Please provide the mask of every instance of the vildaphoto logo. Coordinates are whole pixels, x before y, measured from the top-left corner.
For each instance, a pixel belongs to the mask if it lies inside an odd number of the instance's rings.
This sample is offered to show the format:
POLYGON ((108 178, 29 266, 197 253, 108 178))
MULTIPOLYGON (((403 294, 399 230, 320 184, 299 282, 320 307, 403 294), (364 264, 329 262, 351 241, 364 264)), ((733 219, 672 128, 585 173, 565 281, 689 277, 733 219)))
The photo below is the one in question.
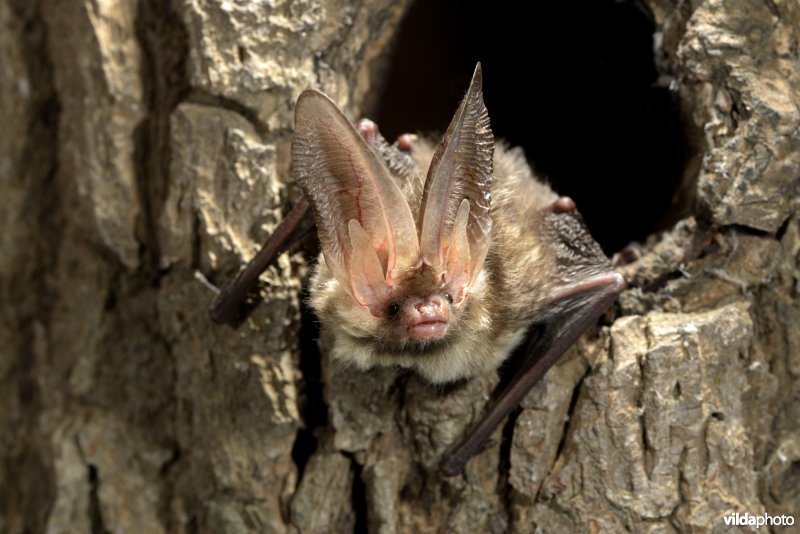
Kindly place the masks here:
POLYGON ((723 517, 724 522, 726 526, 753 526, 757 528, 764 526, 791 526, 795 524, 795 520, 793 516, 789 515, 779 515, 773 516, 766 513, 758 515, 754 515, 747 513, 741 514, 737 512, 723 517))

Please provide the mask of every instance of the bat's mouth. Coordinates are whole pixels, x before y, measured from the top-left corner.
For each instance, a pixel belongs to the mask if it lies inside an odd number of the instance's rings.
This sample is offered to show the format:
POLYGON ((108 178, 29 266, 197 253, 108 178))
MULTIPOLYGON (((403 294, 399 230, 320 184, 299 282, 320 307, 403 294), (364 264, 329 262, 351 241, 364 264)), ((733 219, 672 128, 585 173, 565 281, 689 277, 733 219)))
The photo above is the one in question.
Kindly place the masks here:
POLYGON ((433 319, 419 322, 415 324, 411 325, 407 328, 410 338, 417 341, 431 341, 439 339, 443 337, 447 331, 448 322, 444 320, 433 319))

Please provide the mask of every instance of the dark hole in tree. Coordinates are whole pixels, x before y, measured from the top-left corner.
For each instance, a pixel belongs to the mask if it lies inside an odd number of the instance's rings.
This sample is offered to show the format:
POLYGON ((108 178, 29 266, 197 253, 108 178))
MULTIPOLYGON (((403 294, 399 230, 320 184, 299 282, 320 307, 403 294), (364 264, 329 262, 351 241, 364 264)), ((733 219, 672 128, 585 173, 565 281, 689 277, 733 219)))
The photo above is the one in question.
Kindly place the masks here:
POLYGON ((536 172, 551 183, 557 192, 574 198, 592 233, 608 254, 634 240, 641 240, 671 221, 666 216, 684 164, 684 143, 675 95, 658 83, 653 51, 654 24, 645 10, 633 1, 601 0, 576 4, 571 2, 538 2, 523 4, 501 1, 428 0, 415 2, 402 25, 375 116, 384 135, 391 140, 405 131, 443 132, 467 87, 476 60, 483 62, 485 98, 496 138, 523 147, 536 172))

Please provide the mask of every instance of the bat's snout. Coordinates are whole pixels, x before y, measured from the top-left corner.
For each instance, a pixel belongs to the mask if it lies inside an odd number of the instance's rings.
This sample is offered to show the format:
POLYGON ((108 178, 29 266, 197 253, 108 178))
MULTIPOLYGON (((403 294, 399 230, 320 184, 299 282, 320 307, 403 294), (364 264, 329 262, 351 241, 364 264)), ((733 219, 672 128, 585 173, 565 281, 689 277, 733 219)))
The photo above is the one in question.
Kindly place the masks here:
POLYGON ((424 298, 418 297, 410 298, 406 304, 407 332, 411 338, 418 341, 430 341, 438 339, 444 336, 448 328, 449 322, 449 305, 445 298, 438 295, 432 295, 424 298))

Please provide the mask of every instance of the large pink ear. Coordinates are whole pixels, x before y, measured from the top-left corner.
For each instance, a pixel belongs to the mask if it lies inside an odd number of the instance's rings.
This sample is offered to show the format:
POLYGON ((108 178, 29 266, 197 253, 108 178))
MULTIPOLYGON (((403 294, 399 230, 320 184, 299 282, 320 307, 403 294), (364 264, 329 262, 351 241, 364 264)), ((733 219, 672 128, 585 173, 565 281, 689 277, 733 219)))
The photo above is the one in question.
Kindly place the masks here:
POLYGON ((459 281, 457 290, 461 290, 474 281, 482 266, 489 248, 492 222, 490 212, 494 141, 482 95, 482 71, 479 63, 476 68, 469 88, 434 155, 427 176, 423 193, 420 238, 420 247, 424 262, 432 267, 446 281, 459 281), (464 209, 469 209, 465 240, 462 228, 456 228, 457 214, 464 209))
POLYGON ((312 206, 325 261, 339 282, 362 304, 372 308, 389 287, 398 281, 405 272, 420 265, 420 255, 415 223, 409 205, 386 167, 334 103, 324 94, 315 90, 305 90, 297 100, 292 158, 295 178, 312 206))

